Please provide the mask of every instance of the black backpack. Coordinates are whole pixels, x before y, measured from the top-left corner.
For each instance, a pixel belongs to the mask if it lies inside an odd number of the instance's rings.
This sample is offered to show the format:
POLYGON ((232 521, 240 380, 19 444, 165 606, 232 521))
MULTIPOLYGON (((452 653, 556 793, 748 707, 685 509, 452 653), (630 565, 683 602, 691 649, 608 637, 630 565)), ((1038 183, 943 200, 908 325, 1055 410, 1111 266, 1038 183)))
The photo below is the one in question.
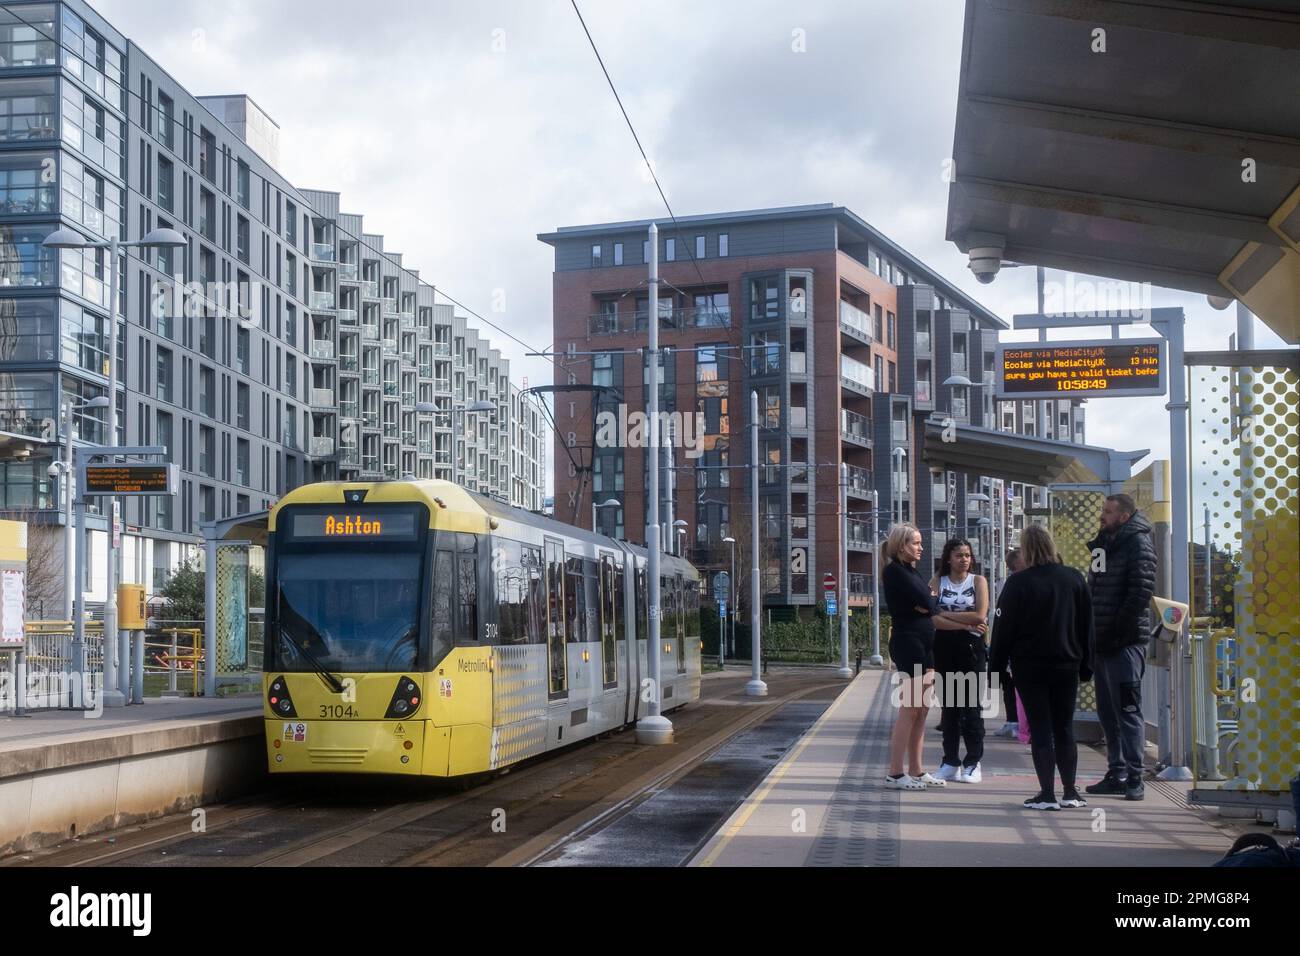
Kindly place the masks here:
POLYGON ((1271 834, 1253 833, 1239 837, 1221 860, 1212 865, 1219 867, 1300 867, 1300 849, 1283 847, 1271 834))

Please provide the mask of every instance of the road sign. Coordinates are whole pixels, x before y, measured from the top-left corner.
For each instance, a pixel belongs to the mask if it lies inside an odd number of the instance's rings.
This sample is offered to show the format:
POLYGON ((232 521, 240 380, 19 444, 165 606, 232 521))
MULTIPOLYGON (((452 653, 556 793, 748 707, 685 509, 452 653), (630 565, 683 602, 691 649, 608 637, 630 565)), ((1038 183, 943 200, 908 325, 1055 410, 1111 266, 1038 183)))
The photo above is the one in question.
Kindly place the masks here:
POLYGON ((838 608, 837 601, 833 598, 827 600, 826 611, 827 609, 827 614, 833 616, 838 614, 838 608))
POLYGON ((836 580, 834 576, 831 572, 825 572, 823 579, 823 586, 828 595, 833 593, 836 589, 836 580))
POLYGON ((720 618, 725 618, 727 615, 728 605, 727 607, 727 602, 724 600, 719 602, 719 614, 720 618))
POLYGON ((1164 338, 1020 343, 998 343, 994 367, 999 377, 996 390, 999 397, 1014 399, 1164 395, 1166 391, 1166 344, 1164 338))
POLYGON ((88 495, 150 495, 175 494, 177 483, 177 468, 176 464, 128 462, 121 463, 89 464, 85 466, 85 484, 84 493, 88 495))
POLYGON ((725 571, 721 571, 713 578, 713 590, 715 602, 721 605, 727 601, 730 594, 731 579, 729 573, 725 571))

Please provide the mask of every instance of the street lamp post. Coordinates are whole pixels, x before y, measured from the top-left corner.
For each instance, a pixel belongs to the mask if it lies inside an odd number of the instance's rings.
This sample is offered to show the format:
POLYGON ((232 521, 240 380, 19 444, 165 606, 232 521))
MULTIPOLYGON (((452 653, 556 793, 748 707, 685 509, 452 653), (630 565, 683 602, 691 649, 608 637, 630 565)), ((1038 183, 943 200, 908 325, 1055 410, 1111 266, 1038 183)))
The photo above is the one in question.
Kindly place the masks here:
POLYGON ((872 488, 872 516, 871 533, 872 547, 871 551, 872 571, 871 575, 872 585, 872 653, 869 663, 874 666, 882 666, 884 662, 880 650, 880 624, 878 582, 880 570, 879 552, 880 543, 878 513, 878 490, 872 488))
POLYGON ((681 519, 677 519, 671 523, 671 527, 675 530, 673 540, 676 556, 684 556, 684 543, 682 538, 687 532, 689 526, 687 521, 681 519))
POLYGON ((759 697, 767 696, 768 687, 761 677, 761 595, 759 541, 759 445, 758 392, 754 389, 751 393, 751 536, 752 559, 751 580, 751 641, 752 675, 746 686, 746 695, 759 697))
POLYGON ((841 653, 841 664, 838 675, 843 678, 848 679, 853 677, 853 671, 849 665, 849 624, 847 546, 848 542, 848 464, 841 461, 840 472, 841 540, 839 570, 840 574, 840 602, 839 613, 841 653))
MULTIPOLYGON (((167 228, 153 229, 139 240, 122 241, 115 236, 107 240, 90 240, 69 227, 59 227, 41 242, 44 247, 58 250, 96 248, 107 249, 110 257, 108 336, 109 369, 108 376, 108 398, 109 402, 107 448, 117 447, 117 338, 119 256, 125 248, 175 248, 187 246, 187 240, 177 231, 167 228)), ((115 539, 118 529, 116 498, 111 498, 107 544, 106 579, 107 584, 104 614, 104 682, 103 701, 105 706, 121 706, 127 703, 127 696, 118 685, 112 646, 117 645, 124 676, 129 664, 127 659, 129 635, 125 632, 118 633, 117 584, 119 577, 118 563, 120 556, 115 539)))
POLYGON ((658 228, 652 221, 648 230, 649 265, 648 286, 648 332, 646 410, 649 427, 648 444, 644 458, 647 475, 645 530, 645 545, 647 549, 647 591, 648 617, 647 642, 650 695, 645 716, 638 720, 636 734, 637 743, 654 745, 667 744, 673 742, 673 725, 661 712, 662 691, 661 668, 663 652, 660 640, 660 555, 662 534, 659 524, 660 421, 658 411, 658 397, 660 380, 658 334, 658 228))
POLYGON ((894 467, 891 473, 893 477, 891 512, 895 524, 901 523, 903 519, 902 496, 902 488, 905 476, 905 463, 907 456, 907 449, 901 446, 896 446, 891 453, 894 467))

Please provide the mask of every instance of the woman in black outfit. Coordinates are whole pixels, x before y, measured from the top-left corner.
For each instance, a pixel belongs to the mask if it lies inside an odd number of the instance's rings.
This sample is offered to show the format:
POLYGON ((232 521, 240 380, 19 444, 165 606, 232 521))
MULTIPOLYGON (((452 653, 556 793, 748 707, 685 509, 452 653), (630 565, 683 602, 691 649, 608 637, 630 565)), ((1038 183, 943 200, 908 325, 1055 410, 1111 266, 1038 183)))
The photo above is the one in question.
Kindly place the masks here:
POLYGON ((1025 568, 1007 578, 996 607, 990 666, 998 670, 1010 668, 1029 722, 1033 759, 1041 791, 1023 803, 1027 809, 1048 810, 1087 806, 1076 788, 1077 748, 1072 729, 1079 682, 1092 678, 1093 619, 1088 586, 1079 572, 1062 564, 1049 531, 1035 524, 1022 532, 1020 554, 1025 568), (1058 802, 1055 795, 1055 775, 1059 769, 1064 797, 1058 802))
MULTIPOLYGON (((945 786, 944 782, 924 771, 922 756, 924 724, 934 680, 934 629, 964 630, 970 627, 937 611, 936 597, 916 566, 923 552, 921 532, 909 523, 892 526, 881 548, 881 580, 884 599, 891 618, 890 656, 900 674, 899 712, 891 735, 890 767, 884 784, 895 789, 919 790, 945 786), (903 772, 906 758, 908 773, 903 772)), ((982 623, 971 629, 985 630, 982 623)))

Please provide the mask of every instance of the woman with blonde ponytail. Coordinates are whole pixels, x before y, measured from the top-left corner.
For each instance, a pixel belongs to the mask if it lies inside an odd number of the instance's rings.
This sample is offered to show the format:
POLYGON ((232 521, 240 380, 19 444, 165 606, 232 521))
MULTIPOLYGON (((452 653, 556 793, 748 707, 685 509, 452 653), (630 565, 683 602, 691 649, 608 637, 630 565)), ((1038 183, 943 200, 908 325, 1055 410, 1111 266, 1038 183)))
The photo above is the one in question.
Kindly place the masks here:
POLYGON ((921 790, 946 786, 944 782, 925 771, 922 755, 925 720, 934 680, 934 629, 984 631, 984 624, 972 626, 937 611, 936 597, 917 567, 923 552, 922 534, 914 525, 903 523, 892 526, 880 549, 882 593, 891 619, 890 657, 901 676, 901 701, 891 737, 889 770, 884 784, 893 789, 921 790))

